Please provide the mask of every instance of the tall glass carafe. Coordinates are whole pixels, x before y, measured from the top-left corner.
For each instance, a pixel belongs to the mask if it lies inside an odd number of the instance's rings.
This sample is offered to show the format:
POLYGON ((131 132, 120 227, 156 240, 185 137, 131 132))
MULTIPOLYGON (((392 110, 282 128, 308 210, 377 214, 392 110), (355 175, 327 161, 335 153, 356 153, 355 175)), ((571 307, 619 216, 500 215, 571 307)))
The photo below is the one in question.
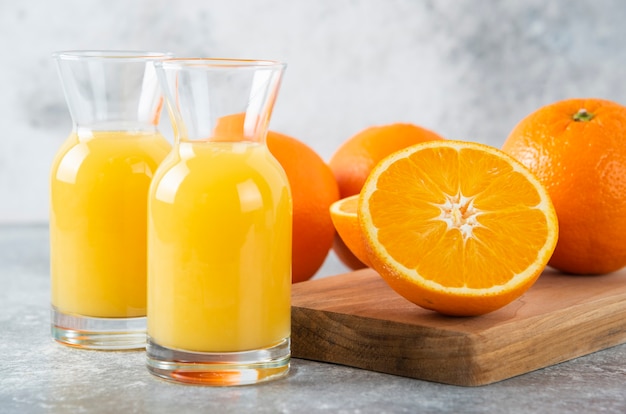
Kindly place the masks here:
POLYGON ((171 59, 157 64, 158 73, 164 90, 176 140, 172 154, 159 167, 150 188, 148 238, 148 326, 147 365, 150 372, 165 379, 209 385, 235 385, 255 383, 281 377, 288 372, 290 353, 290 312, 292 203, 289 185, 284 171, 264 144, 271 112, 285 65, 269 61, 202 59, 171 59))
POLYGON ((143 348, 146 341, 146 260, 147 194, 152 177, 159 164, 170 151, 172 145, 156 130, 162 106, 162 96, 154 66, 155 61, 168 57, 162 53, 126 51, 65 51, 54 54, 73 125, 72 131, 54 158, 50 176, 50 228, 52 335, 55 340, 70 346, 105 350, 143 348))

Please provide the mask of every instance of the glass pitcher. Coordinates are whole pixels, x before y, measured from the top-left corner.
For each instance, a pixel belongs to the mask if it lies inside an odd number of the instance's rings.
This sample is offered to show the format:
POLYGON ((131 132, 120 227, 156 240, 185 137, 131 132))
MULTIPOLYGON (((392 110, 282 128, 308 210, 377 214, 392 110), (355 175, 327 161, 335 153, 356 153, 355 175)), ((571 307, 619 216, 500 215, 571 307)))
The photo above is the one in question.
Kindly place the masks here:
POLYGON ((290 311, 292 202, 289 184, 284 171, 264 143, 272 109, 285 65, 277 62, 265 61, 206 59, 171 59, 157 64, 157 69, 165 95, 175 136, 174 150, 157 170, 149 193, 148 236, 148 328, 147 365, 150 372, 165 379, 208 385, 231 385, 250 384, 281 377, 288 372, 290 355, 290 311))
POLYGON ((54 54, 73 125, 72 131, 55 156, 50 173, 50 228, 52 337, 65 345, 95 349, 129 349, 145 347, 146 315, 146 235, 148 186, 158 165, 170 151, 171 146, 157 130, 162 104, 162 97, 153 62, 169 56, 163 53, 125 51, 63 51, 54 54))

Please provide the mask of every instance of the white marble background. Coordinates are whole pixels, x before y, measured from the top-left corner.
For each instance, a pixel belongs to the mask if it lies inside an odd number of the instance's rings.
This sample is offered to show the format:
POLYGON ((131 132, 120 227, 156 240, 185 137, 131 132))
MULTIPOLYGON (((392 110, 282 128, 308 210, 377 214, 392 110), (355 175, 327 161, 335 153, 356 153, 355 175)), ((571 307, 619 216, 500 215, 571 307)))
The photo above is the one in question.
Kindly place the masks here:
MULTIPOLYGON (((132 0, 85 1, 81 0, 0 0, 0 122, 3 132, 0 138, 0 223, 46 222, 48 213, 48 171, 53 154, 70 131, 71 124, 50 52, 66 49, 145 49, 166 50, 182 56, 239 57, 283 60, 289 64, 270 128, 302 139, 328 160, 338 144, 366 126, 403 121, 419 124, 450 138, 476 141, 499 146, 519 120, 540 106, 568 97, 601 97, 626 104, 626 2, 621 0, 537 0, 516 1, 458 0, 132 0)), ((164 113, 163 132, 169 133, 169 121, 164 113)))

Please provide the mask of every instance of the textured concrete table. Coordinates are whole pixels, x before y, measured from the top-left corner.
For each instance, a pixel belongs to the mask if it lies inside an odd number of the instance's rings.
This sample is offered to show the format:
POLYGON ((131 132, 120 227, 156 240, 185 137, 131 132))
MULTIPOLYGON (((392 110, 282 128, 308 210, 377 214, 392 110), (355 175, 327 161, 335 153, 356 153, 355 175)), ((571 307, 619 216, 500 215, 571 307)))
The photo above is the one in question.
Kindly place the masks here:
POLYGON ((3 226, 0 232, 0 413, 79 413, 83 412, 156 413, 214 412, 225 413, 257 412, 262 413, 414 413, 446 412, 551 413, 626 413, 626 344, 484 387, 466 388, 427 382, 294 358, 290 375, 285 379, 261 385, 229 388, 211 388, 173 384, 151 376, 144 367, 143 352, 102 352, 71 349, 54 343, 49 336, 48 234, 45 226, 3 226))

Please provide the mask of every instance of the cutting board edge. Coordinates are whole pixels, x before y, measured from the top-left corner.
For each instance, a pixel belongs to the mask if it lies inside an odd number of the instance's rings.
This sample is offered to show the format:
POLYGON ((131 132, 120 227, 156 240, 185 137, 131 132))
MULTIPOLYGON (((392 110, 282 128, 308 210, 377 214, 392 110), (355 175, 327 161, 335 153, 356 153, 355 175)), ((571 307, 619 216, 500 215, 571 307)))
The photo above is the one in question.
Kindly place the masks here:
MULTIPOLYGON (((296 322, 292 334, 294 338, 292 355, 296 358, 300 358, 332 363, 417 379, 462 386, 478 386, 487 385, 573 359, 617 345, 626 343, 626 307, 619 303, 602 307, 587 319, 582 329, 586 339, 595 340, 594 344, 577 349, 574 342, 569 340, 567 334, 571 328, 567 323, 560 327, 552 337, 564 339, 552 345, 565 352, 554 353, 555 357, 545 357, 533 360, 528 364, 519 364, 505 373, 502 366, 501 348, 490 349, 491 344, 480 341, 481 334, 469 334, 443 328, 439 330, 431 329, 432 332, 458 334, 458 341, 465 341, 472 352, 465 357, 456 359, 437 367, 437 359, 426 375, 419 367, 420 357, 428 359, 429 355, 417 355, 409 369, 395 369, 385 366, 384 361, 390 355, 380 346, 382 355, 376 353, 377 346, 368 346, 365 352, 348 341, 339 345, 349 351, 361 354, 358 360, 349 360, 336 353, 330 346, 338 345, 334 339, 338 332, 347 330, 358 336, 367 334, 358 329, 359 323, 366 323, 371 329, 372 323, 385 324, 388 329, 390 324, 403 325, 399 322, 352 315, 348 318, 337 312, 315 310, 294 306, 293 311, 297 317, 293 318, 296 322), (298 313, 309 320, 323 318, 329 335, 317 341, 307 342, 315 344, 312 352, 299 346, 305 340, 298 324, 298 313), (608 316, 614 320, 624 320, 621 325, 612 325, 605 330, 601 323, 608 316), (493 370, 485 370, 485 364, 500 367, 493 370), (604 337, 604 341, 597 341, 598 336, 604 337), (371 361, 383 361, 383 363, 371 363, 371 361), (449 364, 460 363, 453 367, 449 364), (332 343, 327 343, 330 336, 332 343)), ((545 334, 526 340, 526 344, 531 348, 545 348, 546 329, 533 332, 545 334)), ((541 317, 537 317, 530 329, 535 329, 537 324, 541 325, 541 317)), ((515 347, 515 343, 507 345, 515 347)))
MULTIPOLYGON (((401 329, 405 326, 399 322, 353 315, 347 318, 340 312, 314 310, 294 306, 291 311, 297 315, 310 315, 310 320, 324 318, 324 324, 327 328, 325 333, 330 333, 319 340, 315 338, 308 340, 313 336, 318 336, 320 332, 292 322, 292 357, 347 366, 411 378, 455 385, 469 385, 454 380, 459 377, 455 374, 448 376, 442 375, 443 371, 434 366, 432 371, 435 375, 420 375, 421 372, 391 369, 383 362, 389 358, 393 358, 394 353, 383 347, 367 346, 365 350, 358 348, 358 341, 350 341, 350 334, 370 336, 371 332, 360 331, 357 325, 361 322, 367 322, 370 329, 375 325, 383 326, 387 330, 394 325, 401 329), (337 349, 345 349, 352 355, 359 355, 358 359, 349 360, 341 357, 342 353, 337 353, 337 349), (301 346, 301 344, 315 344, 312 346, 301 346)), ((457 341, 465 342, 470 340, 467 335, 453 331, 442 329, 440 333, 449 335, 446 340, 453 336, 457 341)), ((473 371, 474 365, 472 357, 463 360, 470 363, 465 369, 458 369, 458 371, 473 371)), ((292 321, 298 321, 302 317, 294 317, 292 321)), ((385 338, 387 346, 390 338, 385 338)), ((405 338, 411 340, 416 337, 405 338)))

